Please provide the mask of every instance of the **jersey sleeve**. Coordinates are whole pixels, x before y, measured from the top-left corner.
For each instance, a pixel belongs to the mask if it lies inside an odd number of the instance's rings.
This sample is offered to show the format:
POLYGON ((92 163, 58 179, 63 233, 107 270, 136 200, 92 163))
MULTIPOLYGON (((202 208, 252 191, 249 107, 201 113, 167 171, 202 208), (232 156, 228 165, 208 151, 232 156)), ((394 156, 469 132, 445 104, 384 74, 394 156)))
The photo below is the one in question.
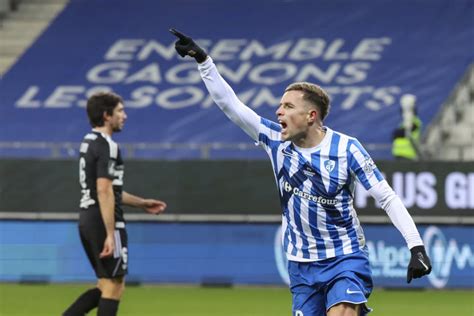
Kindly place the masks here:
POLYGON ((114 169, 116 161, 112 158, 110 144, 106 141, 97 141, 95 150, 96 160, 96 170, 97 178, 107 178, 113 180, 114 178, 114 169))
POLYGON ((279 144, 281 137, 281 126, 278 124, 272 121, 262 117, 260 121, 260 125, 259 130, 257 144, 262 146, 266 149, 271 148, 273 144, 279 144))
POLYGON ((349 166, 351 173, 355 174, 356 180, 360 182, 366 190, 368 190, 378 183, 384 180, 383 176, 368 153, 363 147, 358 140, 352 139, 348 145, 348 158, 349 166))
POLYGON ((393 190, 387 182, 384 180, 375 185, 368 191, 386 212, 394 225, 401 233, 410 249, 419 245, 423 245, 423 242, 412 218, 398 195, 393 190))
POLYGON ((207 89, 214 101, 230 120, 236 124, 248 134, 253 140, 257 140, 260 120, 260 116, 247 106, 240 101, 233 90, 222 77, 219 73, 215 65, 210 57, 208 57, 205 62, 198 65, 201 77, 206 86, 207 89))

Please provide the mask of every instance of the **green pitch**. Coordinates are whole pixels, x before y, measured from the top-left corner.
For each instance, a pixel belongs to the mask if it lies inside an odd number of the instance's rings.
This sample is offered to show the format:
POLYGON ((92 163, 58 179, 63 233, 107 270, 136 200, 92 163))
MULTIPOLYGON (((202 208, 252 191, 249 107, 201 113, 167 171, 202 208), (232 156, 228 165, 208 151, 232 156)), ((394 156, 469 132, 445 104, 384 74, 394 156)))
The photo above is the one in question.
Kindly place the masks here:
MULTIPOLYGON (((291 298, 287 288, 255 287, 220 288, 210 288, 175 286, 142 286, 127 288, 119 310, 119 316, 143 316, 147 315, 188 316, 211 316, 216 315, 237 316, 256 315, 287 316, 291 315, 291 298)), ((396 316, 407 316, 414 315, 419 316, 474 315, 474 291, 387 291, 376 289, 371 296, 369 305, 375 310, 371 315, 396 316)), ((4 316, 17 315, 27 316, 58 315, 81 293, 89 287, 85 285, 32 285, 0 284, 0 315, 4 316)), ((95 316, 95 311, 89 314, 95 316)))

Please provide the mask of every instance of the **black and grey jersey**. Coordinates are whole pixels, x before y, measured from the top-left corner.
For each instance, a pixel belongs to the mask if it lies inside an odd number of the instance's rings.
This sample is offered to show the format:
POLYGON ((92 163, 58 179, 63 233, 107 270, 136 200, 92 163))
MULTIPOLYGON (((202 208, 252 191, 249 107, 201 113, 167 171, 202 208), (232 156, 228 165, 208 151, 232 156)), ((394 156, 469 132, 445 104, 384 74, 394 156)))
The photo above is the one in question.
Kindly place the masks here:
POLYGON ((98 178, 107 178, 112 180, 113 188, 115 199, 115 222, 124 221, 123 214, 123 210, 121 206, 124 170, 124 166, 119 147, 108 135, 93 130, 85 136, 80 146, 79 173, 79 181, 81 189, 80 212, 81 221, 86 218, 90 218, 95 221, 101 217, 96 184, 98 178))

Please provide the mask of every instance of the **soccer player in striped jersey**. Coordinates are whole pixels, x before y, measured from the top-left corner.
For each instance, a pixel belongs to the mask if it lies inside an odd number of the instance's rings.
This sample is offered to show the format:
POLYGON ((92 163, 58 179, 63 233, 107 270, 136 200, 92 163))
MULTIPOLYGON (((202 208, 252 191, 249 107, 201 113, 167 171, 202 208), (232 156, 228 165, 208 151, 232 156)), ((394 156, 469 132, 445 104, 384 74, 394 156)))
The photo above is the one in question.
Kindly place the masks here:
POLYGON ((123 214, 122 204, 142 208, 152 214, 160 214, 166 209, 166 203, 159 200, 142 198, 123 191, 124 165, 119 146, 112 139, 113 134, 122 130, 127 117, 121 97, 111 92, 93 94, 87 101, 87 113, 93 130, 85 136, 80 148, 79 171, 79 181, 81 188, 81 195, 79 217, 79 231, 82 244, 89 260, 97 276, 97 286, 84 292, 62 315, 67 316, 81 316, 86 314, 94 308, 98 307, 97 316, 112 316, 117 314, 118 307, 125 285, 125 276, 128 271, 128 241, 125 221, 123 214))
POLYGON ((329 98, 325 91, 317 85, 303 82, 291 84, 286 88, 276 113, 278 124, 261 117, 241 102, 232 89, 220 75, 211 58, 190 38, 172 28, 170 32, 179 38, 174 47, 182 57, 187 55, 196 59, 201 76, 212 98, 225 114, 265 150, 270 158, 280 198, 282 213, 282 242, 289 262, 288 266, 293 303, 293 314, 299 316, 325 315, 336 316, 363 315, 371 311, 365 304, 372 290, 371 274, 364 234, 353 206, 354 185, 358 180, 381 205, 405 239, 412 255, 407 274, 407 282, 431 272, 431 266, 418 231, 411 217, 399 198, 387 183, 369 155, 357 139, 332 130, 322 124, 329 111, 329 98))

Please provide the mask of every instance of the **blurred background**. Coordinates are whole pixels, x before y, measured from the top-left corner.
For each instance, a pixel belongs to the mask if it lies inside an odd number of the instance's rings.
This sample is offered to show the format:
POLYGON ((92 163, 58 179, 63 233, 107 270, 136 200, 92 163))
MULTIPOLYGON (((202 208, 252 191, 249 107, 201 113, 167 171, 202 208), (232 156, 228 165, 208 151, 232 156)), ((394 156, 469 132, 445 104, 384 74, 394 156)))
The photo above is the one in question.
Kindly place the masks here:
MULTIPOLYGON (((435 267, 430 275, 407 286, 405 280, 409 254, 402 237, 385 214, 362 187, 356 189, 355 205, 366 234, 376 289, 430 289, 435 301, 421 301, 456 315, 473 315, 474 261, 474 2, 467 0, 372 0, 357 4, 351 1, 261 0, 162 0, 0 0, 0 315, 31 315, 21 300, 31 290, 34 295, 49 289, 67 295, 44 307, 44 315, 57 314, 95 277, 80 244, 76 224, 79 196, 77 159, 80 140, 90 129, 84 107, 88 96, 100 90, 114 91, 124 98, 128 119, 123 132, 114 136, 125 158, 126 172, 124 190, 144 196, 160 198, 168 203, 167 213, 157 217, 127 209, 130 262, 129 285, 153 286, 154 291, 163 291, 162 284, 213 287, 249 286, 259 288, 263 293, 281 288, 283 300, 262 299, 248 312, 241 310, 236 315, 281 315, 282 310, 269 308, 283 301, 283 316, 290 313, 291 300, 287 286, 286 262, 279 242, 281 213, 270 164, 264 152, 214 105, 202 83, 194 60, 179 57, 174 50, 174 37, 167 31, 171 26, 193 37, 212 56, 220 71, 244 103, 266 118, 273 119, 284 88, 294 81, 309 81, 323 86, 331 95, 332 107, 325 124, 331 128, 358 138, 363 144, 414 217, 435 267), (453 292, 467 296, 465 305, 448 299, 453 292), (16 284, 40 284, 32 288, 16 284)), ((375 315, 408 315, 415 310, 389 310, 390 300, 375 296, 375 315)), ((210 315, 221 315, 210 310, 214 303, 204 299, 194 312, 179 311, 177 306, 166 315, 199 315, 198 308, 210 315)), ((122 308, 131 315, 154 315, 165 302, 157 300, 154 312, 132 310, 132 297, 122 308)), ((415 315, 434 315, 421 308, 415 315)), ((36 306, 35 315, 42 315, 42 307, 36 306)))

